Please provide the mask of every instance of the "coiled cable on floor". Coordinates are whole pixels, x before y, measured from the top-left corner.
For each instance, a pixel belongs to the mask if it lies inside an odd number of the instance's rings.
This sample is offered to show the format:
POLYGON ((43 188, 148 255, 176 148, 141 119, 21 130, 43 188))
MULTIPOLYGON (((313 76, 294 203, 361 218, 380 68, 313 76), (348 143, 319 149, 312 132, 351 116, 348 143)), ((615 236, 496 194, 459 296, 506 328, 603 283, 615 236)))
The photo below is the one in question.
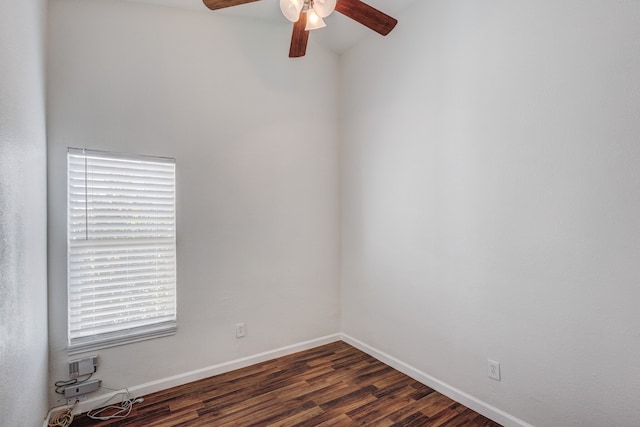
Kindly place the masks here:
POLYGON ((125 418, 130 414, 134 404, 144 402, 143 398, 132 399, 128 390, 129 389, 122 389, 124 390, 117 393, 102 403, 102 405, 106 404, 117 396, 122 396, 122 400, 119 404, 115 404, 92 410, 87 413, 87 417, 91 419, 103 421, 108 420, 125 418), (109 412, 109 415, 104 414, 109 412))
POLYGON ((79 402, 77 399, 72 406, 62 409, 53 414, 49 419, 48 424, 49 427, 68 427, 72 422, 74 418, 73 411, 77 406, 79 402))

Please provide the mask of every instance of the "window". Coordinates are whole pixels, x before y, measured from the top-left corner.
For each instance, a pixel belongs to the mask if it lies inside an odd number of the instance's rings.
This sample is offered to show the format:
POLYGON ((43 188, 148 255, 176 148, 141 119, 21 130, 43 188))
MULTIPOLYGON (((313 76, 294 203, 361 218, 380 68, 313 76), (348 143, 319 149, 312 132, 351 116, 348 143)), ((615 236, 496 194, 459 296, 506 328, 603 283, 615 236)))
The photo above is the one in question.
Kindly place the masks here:
POLYGON ((72 354, 172 334, 176 329, 176 232, 175 209, 175 159, 124 155, 69 148, 67 156, 68 171, 68 353, 72 354))

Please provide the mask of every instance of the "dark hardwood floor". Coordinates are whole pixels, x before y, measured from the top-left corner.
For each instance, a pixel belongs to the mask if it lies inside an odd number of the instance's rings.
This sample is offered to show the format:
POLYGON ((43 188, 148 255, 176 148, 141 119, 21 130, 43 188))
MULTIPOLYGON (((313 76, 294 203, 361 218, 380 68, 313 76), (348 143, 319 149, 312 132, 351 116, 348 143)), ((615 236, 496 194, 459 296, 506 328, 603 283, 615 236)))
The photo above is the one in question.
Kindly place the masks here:
POLYGON ((145 396, 144 402, 135 405, 128 418, 115 421, 94 421, 83 415, 76 417, 71 426, 107 426, 184 427, 213 426, 367 426, 483 426, 500 427, 496 423, 459 404, 343 342, 334 343, 145 396))

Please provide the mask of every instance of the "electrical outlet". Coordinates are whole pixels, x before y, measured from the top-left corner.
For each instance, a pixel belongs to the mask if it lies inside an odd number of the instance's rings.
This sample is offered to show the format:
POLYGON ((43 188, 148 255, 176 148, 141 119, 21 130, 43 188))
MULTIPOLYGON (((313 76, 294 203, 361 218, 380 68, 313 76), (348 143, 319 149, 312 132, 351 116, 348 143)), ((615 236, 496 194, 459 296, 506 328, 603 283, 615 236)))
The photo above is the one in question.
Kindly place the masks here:
POLYGON ((236 324, 236 338, 241 338, 245 336, 246 334, 246 328, 245 323, 240 323, 236 324))
POLYGON ((488 376, 493 379, 499 381, 501 380, 500 371, 500 363, 492 360, 488 360, 488 376))
POLYGON ((70 398, 67 399, 67 405, 71 405, 75 404, 76 401, 81 402, 86 401, 87 399, 87 395, 85 394, 81 394, 83 395, 80 395, 70 398))

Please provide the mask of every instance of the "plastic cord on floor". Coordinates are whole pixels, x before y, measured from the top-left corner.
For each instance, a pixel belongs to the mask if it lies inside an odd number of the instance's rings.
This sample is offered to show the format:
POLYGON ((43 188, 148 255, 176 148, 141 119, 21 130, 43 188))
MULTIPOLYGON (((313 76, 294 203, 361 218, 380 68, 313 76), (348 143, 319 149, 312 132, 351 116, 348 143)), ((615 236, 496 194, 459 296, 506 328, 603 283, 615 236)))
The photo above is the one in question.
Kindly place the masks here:
POLYGON ((72 422, 74 417, 73 415, 73 411, 79 403, 77 399, 73 406, 62 409, 58 411, 52 415, 48 422, 48 427, 68 427, 72 422))

